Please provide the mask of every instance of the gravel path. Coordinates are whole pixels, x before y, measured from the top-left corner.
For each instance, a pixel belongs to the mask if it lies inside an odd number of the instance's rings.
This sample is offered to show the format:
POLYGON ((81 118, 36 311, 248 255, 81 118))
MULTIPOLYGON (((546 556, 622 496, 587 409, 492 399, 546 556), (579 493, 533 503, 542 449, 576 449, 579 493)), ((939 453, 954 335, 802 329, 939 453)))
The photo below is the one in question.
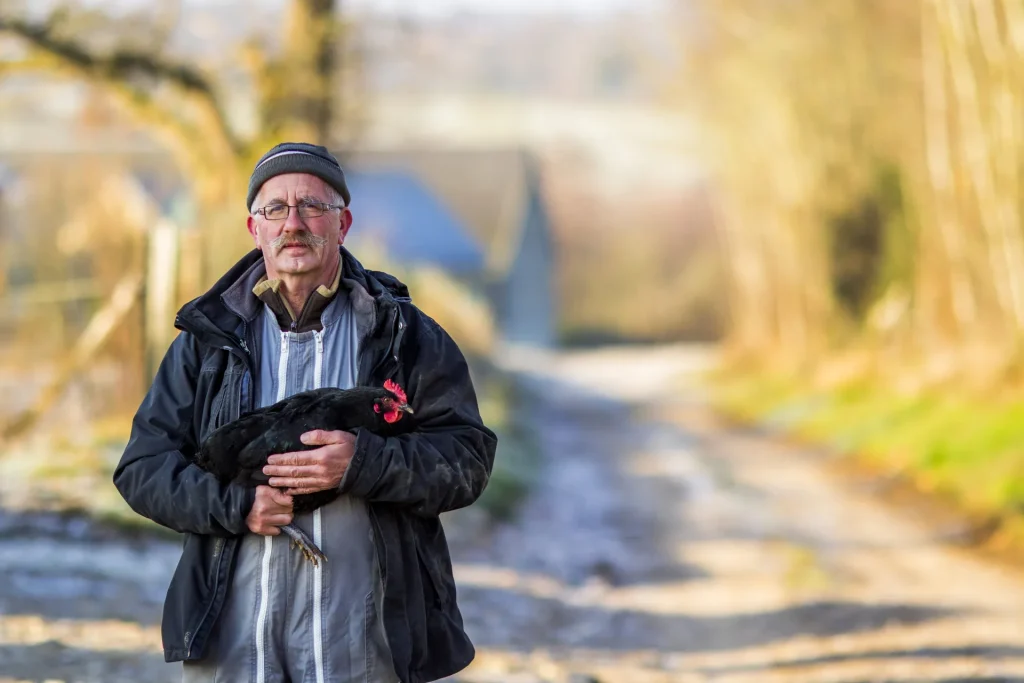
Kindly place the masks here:
MULTIPOLYGON (((835 476, 820 456, 754 434, 724 428, 709 414, 686 374, 706 366, 707 356, 687 347, 643 351, 605 351, 555 355, 509 353, 506 364, 520 373, 534 398, 529 408, 544 455, 540 483, 514 521, 491 527, 471 508, 447 518, 464 618, 480 652, 475 663, 455 679, 461 683, 675 682, 806 681, 861 683, 881 681, 1024 681, 1024 577, 939 542, 928 520, 888 508, 864 488, 835 476)), ((162 664, 158 646, 159 606, 179 549, 175 542, 127 536, 77 517, 0 513, 0 659, 0 681, 176 681, 179 668, 162 664)))

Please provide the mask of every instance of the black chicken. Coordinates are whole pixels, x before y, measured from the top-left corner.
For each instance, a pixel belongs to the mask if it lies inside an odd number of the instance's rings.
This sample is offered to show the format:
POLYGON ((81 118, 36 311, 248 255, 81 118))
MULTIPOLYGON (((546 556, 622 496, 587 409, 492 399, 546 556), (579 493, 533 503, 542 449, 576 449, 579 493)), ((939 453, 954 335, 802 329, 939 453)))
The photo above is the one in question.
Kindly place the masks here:
MULTIPOLYGON (((318 448, 299 441, 301 434, 316 429, 350 431, 356 428, 365 428, 380 434, 388 434, 405 413, 412 414, 404 390, 389 379, 382 388, 358 387, 346 390, 327 388, 298 393, 274 404, 243 415, 236 420, 217 429, 204 440, 196 457, 196 464, 225 483, 232 481, 253 488, 270 480, 262 471, 270 455, 318 448)), ((297 495, 293 499, 294 514, 312 511, 338 498, 338 490, 327 490, 314 493, 297 495)), ((325 557, 309 536, 292 523, 281 528, 314 564, 325 557)))

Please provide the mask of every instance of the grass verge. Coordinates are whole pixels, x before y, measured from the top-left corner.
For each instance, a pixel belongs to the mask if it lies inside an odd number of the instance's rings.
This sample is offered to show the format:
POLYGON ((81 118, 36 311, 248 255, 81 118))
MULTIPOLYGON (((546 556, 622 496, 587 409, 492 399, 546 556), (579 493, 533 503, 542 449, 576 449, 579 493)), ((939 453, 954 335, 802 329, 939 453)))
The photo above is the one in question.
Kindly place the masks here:
POLYGON ((938 389, 906 395, 892 391, 880 380, 858 380, 825 389, 813 387, 805 378, 719 369, 706 378, 713 405, 729 417, 748 424, 761 424, 807 443, 823 445, 840 454, 850 456, 873 472, 907 481, 916 490, 947 501, 991 531, 984 543, 999 548, 1024 547, 1024 415, 1024 396, 981 397, 938 389))

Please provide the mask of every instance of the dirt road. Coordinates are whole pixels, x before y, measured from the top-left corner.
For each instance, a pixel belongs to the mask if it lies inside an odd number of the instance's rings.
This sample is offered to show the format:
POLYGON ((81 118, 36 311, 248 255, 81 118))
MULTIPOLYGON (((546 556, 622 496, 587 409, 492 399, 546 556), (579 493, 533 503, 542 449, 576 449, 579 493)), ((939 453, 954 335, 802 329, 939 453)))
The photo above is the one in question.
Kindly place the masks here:
MULTIPOLYGON (((691 348, 558 354, 510 353, 506 363, 522 374, 534 397, 529 410, 544 454, 539 484, 515 520, 490 528, 471 510, 447 519, 465 622, 480 650, 476 662, 456 679, 462 683, 520 683, 586 681, 588 676, 603 682, 876 681, 1024 681, 1024 577, 942 544, 926 522, 884 506, 868 491, 834 476, 817 455, 721 426, 708 412, 696 387, 684 378, 705 365, 706 357, 691 348)), ((130 538, 78 518, 0 515, 0 681, 175 681, 179 668, 162 664, 157 647, 160 600, 177 555, 176 543, 148 538, 130 538)))
POLYGON ((607 350, 550 357, 520 353, 507 364, 529 374, 541 400, 537 410, 549 455, 545 483, 511 535, 496 541, 507 557, 498 567, 464 562, 457 573, 465 592, 500 590, 520 598, 519 609, 470 613, 470 624, 482 635, 482 652, 465 681, 566 680, 586 674, 602 681, 644 682, 839 681, 854 683, 882 681, 1024 681, 1024 576, 944 544, 932 521, 881 503, 872 491, 836 476, 823 457, 756 434, 728 429, 709 413, 696 384, 684 379, 705 366, 708 357, 690 348, 666 348, 644 352, 607 350), (548 548, 527 539, 532 535, 549 540, 548 548), (500 640, 488 623, 502 624, 500 640))

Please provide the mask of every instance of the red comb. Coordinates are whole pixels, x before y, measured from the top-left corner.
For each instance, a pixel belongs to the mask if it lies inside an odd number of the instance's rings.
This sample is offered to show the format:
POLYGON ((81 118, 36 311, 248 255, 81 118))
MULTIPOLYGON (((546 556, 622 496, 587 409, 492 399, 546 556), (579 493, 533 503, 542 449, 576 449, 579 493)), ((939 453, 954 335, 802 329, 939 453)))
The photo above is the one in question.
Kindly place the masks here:
POLYGON ((403 404, 407 403, 407 397, 403 389, 396 383, 390 379, 387 379, 384 384, 384 388, 394 394, 398 398, 399 402, 403 404))

